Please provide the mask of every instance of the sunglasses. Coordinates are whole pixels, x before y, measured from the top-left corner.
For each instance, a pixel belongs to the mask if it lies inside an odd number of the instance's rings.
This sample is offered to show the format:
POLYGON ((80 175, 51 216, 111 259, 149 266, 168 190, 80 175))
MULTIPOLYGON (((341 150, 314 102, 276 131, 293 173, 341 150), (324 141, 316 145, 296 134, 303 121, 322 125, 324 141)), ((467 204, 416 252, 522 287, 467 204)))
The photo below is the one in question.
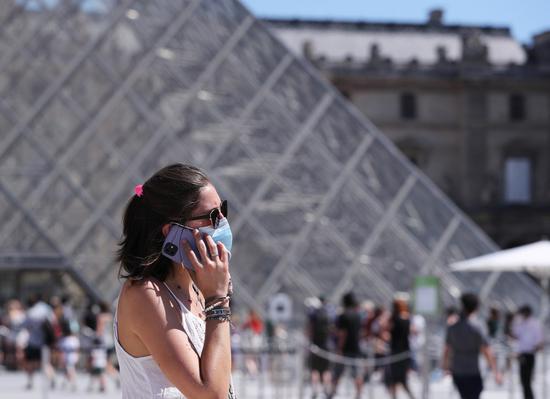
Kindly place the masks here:
POLYGON ((227 217, 228 213, 228 204, 227 200, 223 200, 219 208, 212 209, 209 213, 193 217, 188 219, 189 221, 198 220, 210 220, 213 228, 215 229, 219 226, 220 216, 227 217))

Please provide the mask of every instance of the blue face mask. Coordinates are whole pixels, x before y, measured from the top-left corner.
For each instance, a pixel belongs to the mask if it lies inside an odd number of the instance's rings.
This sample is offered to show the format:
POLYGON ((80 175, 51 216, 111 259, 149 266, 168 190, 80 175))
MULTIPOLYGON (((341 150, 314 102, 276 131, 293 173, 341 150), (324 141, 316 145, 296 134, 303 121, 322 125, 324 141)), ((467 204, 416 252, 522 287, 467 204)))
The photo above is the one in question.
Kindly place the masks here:
POLYGON ((210 226, 206 227, 200 227, 199 230, 201 233, 205 233, 209 235, 213 238, 214 242, 222 242, 227 250, 229 255, 229 259, 231 258, 232 240, 232 234, 230 226, 227 218, 221 219, 217 228, 215 229, 210 226))

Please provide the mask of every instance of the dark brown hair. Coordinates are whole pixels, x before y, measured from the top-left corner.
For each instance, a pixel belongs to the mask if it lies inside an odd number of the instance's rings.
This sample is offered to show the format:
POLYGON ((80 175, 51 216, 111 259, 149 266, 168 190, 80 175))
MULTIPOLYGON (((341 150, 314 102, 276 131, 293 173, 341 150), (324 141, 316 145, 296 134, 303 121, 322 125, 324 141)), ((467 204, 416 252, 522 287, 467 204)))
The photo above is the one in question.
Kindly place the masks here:
POLYGON ((162 245, 165 237, 162 233, 162 226, 172 221, 183 222, 189 218, 192 212, 198 204, 200 190, 208 184, 209 180, 205 173, 193 166, 182 164, 174 164, 165 167, 158 171, 143 184, 141 196, 133 195, 126 207, 123 218, 123 235, 120 242, 116 260, 120 263, 119 277, 137 280, 151 276, 163 281, 168 277, 172 266, 172 261, 161 254, 162 245))
POLYGON ((462 309, 463 315, 468 316, 473 313, 478 309, 479 303, 479 301, 478 296, 472 293, 464 293, 461 297, 462 309))
POLYGON ((409 307, 408 302, 406 299, 402 298, 396 298, 393 300, 392 307, 392 318, 398 317, 402 313, 409 313, 409 307))

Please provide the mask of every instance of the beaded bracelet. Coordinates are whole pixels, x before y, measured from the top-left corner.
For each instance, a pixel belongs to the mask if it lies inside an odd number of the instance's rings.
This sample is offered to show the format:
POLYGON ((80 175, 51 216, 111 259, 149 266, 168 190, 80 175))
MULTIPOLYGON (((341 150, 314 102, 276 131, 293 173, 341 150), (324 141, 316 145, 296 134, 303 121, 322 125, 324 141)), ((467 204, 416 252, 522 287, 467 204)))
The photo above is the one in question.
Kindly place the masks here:
POLYGON ((204 312, 207 312, 213 309, 219 307, 217 306, 223 305, 227 302, 229 302, 229 297, 222 297, 220 298, 219 298, 211 304, 207 302, 205 305, 206 305, 206 309, 205 307, 204 312))
POLYGON ((211 309, 207 312, 203 312, 206 317, 217 316, 231 316, 231 309, 227 307, 223 307, 225 308, 217 308, 211 309))
POLYGON ((215 302, 219 300, 224 299, 228 297, 228 295, 226 296, 213 296, 206 298, 205 299, 205 304, 207 305, 211 303, 215 302))
POLYGON ((222 315, 231 314, 231 310, 228 308, 216 308, 206 312, 206 316, 216 315, 222 315))
POLYGON ((211 301, 217 301, 217 300, 226 298, 231 299, 233 293, 232 288, 231 282, 230 281, 230 286, 228 292, 225 296, 212 296, 204 299, 206 304, 213 302, 211 301))

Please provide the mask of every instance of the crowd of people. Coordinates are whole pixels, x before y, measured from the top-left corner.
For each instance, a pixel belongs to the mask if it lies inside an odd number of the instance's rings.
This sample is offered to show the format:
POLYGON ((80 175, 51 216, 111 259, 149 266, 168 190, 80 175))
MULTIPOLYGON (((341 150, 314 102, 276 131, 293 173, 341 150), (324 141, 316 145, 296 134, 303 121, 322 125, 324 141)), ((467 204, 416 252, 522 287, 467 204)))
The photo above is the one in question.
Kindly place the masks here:
POLYGON ((68 297, 52 297, 47 301, 40 295, 32 295, 25 304, 16 299, 7 301, 0 318, 1 339, 0 362, 8 369, 25 371, 27 375, 27 389, 33 389, 35 373, 42 369, 48 378, 51 390, 57 388, 76 390, 76 373, 77 367, 88 371, 90 375, 88 390, 98 390, 102 392, 107 389, 107 376, 111 376, 114 382, 118 383, 112 328, 113 317, 108 305, 104 303, 90 304, 81 318, 77 315, 68 297))
MULTIPOLYGON (((396 397, 400 387, 410 399, 415 397, 408 384, 408 373, 420 371, 419 361, 426 337, 426 320, 421 316, 410 313, 407 294, 397 294, 389 311, 368 301, 361 304, 350 291, 342 297, 340 310, 322 298, 309 308, 307 331, 311 346, 308 362, 310 371, 313 398, 331 398, 335 396, 343 372, 348 368, 355 385, 355 398, 361 397, 363 385, 376 375, 383 382, 392 398, 396 397)), ((533 316, 531 307, 525 304, 516 312, 509 312, 502 318, 497 307, 491 307, 484 323, 478 314, 479 301, 475 294, 462 294, 460 310, 453 307, 447 308, 445 329, 441 331, 444 338, 443 355, 434 362, 430 362, 428 367, 441 369, 452 378, 454 384, 462 399, 478 399, 483 389, 483 383, 479 363, 480 356, 484 355, 488 368, 493 372, 496 384, 502 384, 503 372, 509 372, 513 357, 517 358, 524 399, 534 399, 532 384, 536 353, 543 348, 542 324, 533 316), (491 347, 497 341, 509 346, 506 364, 498 366, 491 347)))
MULTIPOLYGON (((365 383, 377 378, 387 387, 390 397, 395 398, 400 387, 411 398, 415 397, 408 383, 409 372, 419 372, 420 354, 426 338, 425 333, 426 321, 422 316, 411 314, 407 294, 397 294, 389 310, 368 300, 360 304, 353 292, 343 295, 339 307, 320 298, 308 303, 307 327, 306 334, 313 349, 308 358, 313 397, 335 397, 342 376, 347 368, 354 381, 356 398, 360 397, 365 383)), ((113 316, 107 303, 91 303, 83 313, 77 315, 68 297, 52 297, 48 302, 36 294, 24 304, 14 299, 5 303, 0 320, 0 361, 6 368, 24 370, 28 376, 27 388, 32 389, 35 372, 43 368, 52 388, 76 390, 76 370, 86 370, 89 374, 88 390, 106 391, 109 377, 118 385, 117 367, 113 337, 113 316)), ((466 294, 461 297, 461 308, 449 307, 446 311, 443 357, 435 364, 451 376, 462 399, 478 399, 484 386, 477 358, 482 354, 497 383, 502 383, 503 373, 508 371, 513 360, 510 355, 499 369, 490 345, 496 341, 507 343, 518 362, 524 399, 534 399, 532 384, 536 355, 543 347, 542 325, 533 315, 532 309, 526 304, 517 311, 501 315, 497 307, 490 307, 484 323, 477 314, 479 304, 476 295, 466 294)), ((235 317, 232 333, 234 350, 244 349, 244 371, 253 376, 258 373, 258 358, 253 352, 269 346, 284 330, 267 320, 262 320, 257 312, 251 310, 242 321, 235 317)))
MULTIPOLYGON (((87 372, 89 376, 88 391, 97 390, 102 392, 108 389, 108 380, 112 379, 112 386, 118 386, 118 365, 114 348, 113 315, 107 303, 91 303, 82 311, 75 310, 71 304, 69 296, 59 297, 55 296, 46 301, 41 295, 33 295, 24 303, 17 299, 8 300, 0 310, 0 365, 9 370, 24 370, 27 375, 26 389, 33 389, 36 373, 43 369, 49 381, 51 389, 77 390, 76 377, 77 370, 87 372)), ((263 321, 256 311, 251 310, 241 319, 236 314, 232 326, 232 350, 244 352, 244 371, 252 376, 259 374, 259 366, 258 357, 253 354, 261 350, 265 343, 268 348, 276 336, 280 338, 282 330, 268 320, 263 321)))
POLYGON ((423 343, 425 321, 423 317, 410 315, 407 297, 402 295, 396 297, 389 312, 383 306, 375 306, 370 301, 360 304, 353 293, 349 292, 342 297, 341 312, 337 313, 321 297, 319 305, 309 313, 307 333, 316 350, 312 352, 309 358, 313 396, 331 398, 336 394, 340 380, 346 368, 348 368, 354 381, 356 398, 360 397, 364 383, 370 380, 375 373, 382 374, 382 378, 392 397, 396 397, 397 388, 401 386, 410 398, 414 397, 407 382, 408 369, 416 367, 416 352, 423 343), (380 360, 371 367, 362 367, 360 362, 353 363, 346 360, 367 358, 380 360), (391 362, 383 361, 388 357, 395 360, 391 362), (331 352, 339 357, 330 356, 331 352))

